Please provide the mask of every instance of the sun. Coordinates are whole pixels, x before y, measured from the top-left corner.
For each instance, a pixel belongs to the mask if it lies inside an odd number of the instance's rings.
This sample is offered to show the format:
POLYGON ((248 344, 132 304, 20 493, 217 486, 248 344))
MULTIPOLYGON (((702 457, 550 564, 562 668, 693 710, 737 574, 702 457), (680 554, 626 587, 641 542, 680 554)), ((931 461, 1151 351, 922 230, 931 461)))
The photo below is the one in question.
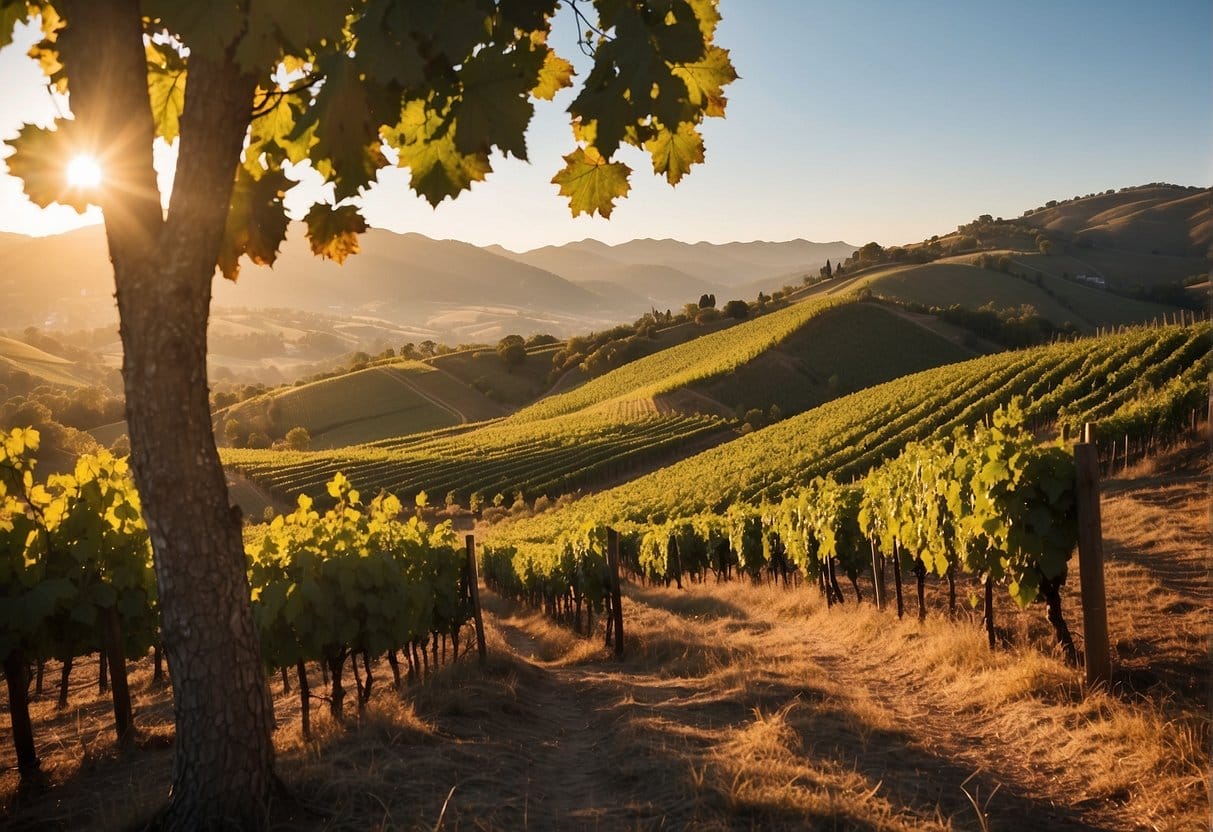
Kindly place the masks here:
POLYGON ((74 188, 87 189, 97 188, 101 184, 103 177, 103 172, 97 160, 91 156, 85 155, 76 155, 69 163, 66 170, 68 184, 74 188))

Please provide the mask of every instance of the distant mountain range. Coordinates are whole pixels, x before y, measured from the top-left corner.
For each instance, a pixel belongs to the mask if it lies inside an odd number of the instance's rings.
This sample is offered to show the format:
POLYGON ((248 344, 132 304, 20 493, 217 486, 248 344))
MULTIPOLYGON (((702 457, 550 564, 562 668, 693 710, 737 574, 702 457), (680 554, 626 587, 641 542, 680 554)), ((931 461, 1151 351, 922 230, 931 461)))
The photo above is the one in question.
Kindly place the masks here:
MULTIPOLYGON (((481 248, 466 243, 373 229, 361 237, 361 252, 340 266, 311 255, 300 225, 294 225, 273 270, 245 266, 236 285, 217 278, 214 289, 214 308, 286 308, 344 318, 372 318, 442 342, 494 341, 509 333, 549 332, 562 336, 633 320, 652 308, 678 308, 705 293, 716 294, 720 303, 735 297, 748 299, 820 268, 828 258, 843 259, 856 248, 846 243, 772 242, 689 244, 671 240, 639 240, 613 247, 591 240, 517 254, 496 246, 481 248)), ((77 330, 111 325, 117 322, 104 233, 99 225, 55 236, 36 238, 0 233, 0 291, 7 301, 0 310, 0 331, 30 327, 77 330)))
MULTIPOLYGON (((521 252, 375 229, 361 237, 361 253, 340 266, 312 256, 299 224, 292 226, 274 269, 245 266, 238 284, 215 279, 212 334, 217 338, 257 329, 265 309, 294 310, 326 318, 323 327, 279 322, 286 344, 317 327, 338 336, 334 349, 366 349, 428 339, 446 343, 494 342, 506 334, 551 333, 558 336, 593 331, 637 318, 650 309, 677 309, 706 293, 715 295, 719 306, 731 299, 749 299, 816 274, 825 261, 841 262, 857 248, 847 242, 738 242, 719 244, 642 239, 612 246, 591 239, 521 252)), ((1025 213, 1018 221, 1068 241, 1069 259, 1051 258, 1048 263, 1076 273, 1093 270, 1121 288, 1172 282, 1208 271, 1208 253, 1213 237, 1213 191, 1154 183, 1054 202, 1025 213)), ((31 325, 50 330, 117 329, 113 289, 103 228, 96 226, 42 239, 0 232, 0 331, 17 332, 31 325)), ((318 361, 315 350, 289 349, 318 361)))

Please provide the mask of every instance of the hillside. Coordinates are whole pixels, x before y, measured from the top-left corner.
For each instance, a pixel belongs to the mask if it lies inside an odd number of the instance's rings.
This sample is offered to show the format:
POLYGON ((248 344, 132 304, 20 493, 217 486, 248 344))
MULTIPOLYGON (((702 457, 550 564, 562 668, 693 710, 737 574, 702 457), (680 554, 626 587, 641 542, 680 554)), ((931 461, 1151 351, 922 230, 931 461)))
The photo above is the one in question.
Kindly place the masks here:
POLYGON ((403 361, 375 366, 247 400, 216 414, 216 433, 222 436, 228 420, 237 422, 243 437, 256 430, 271 438, 283 437, 293 427, 303 427, 309 432, 313 449, 327 449, 360 444, 493 418, 504 414, 505 410, 447 373, 419 361, 403 361))
POLYGON ((360 488, 396 490, 403 495, 453 492, 462 501, 473 491, 555 497, 581 489, 595 490, 671 463, 736 436, 742 410, 758 407, 762 415, 748 422, 750 429, 861 387, 973 354, 938 334, 873 305, 846 298, 806 302, 691 340, 638 360, 592 380, 567 393, 550 396, 507 417, 460 431, 442 431, 379 441, 365 447, 306 453, 254 450, 224 450, 224 463, 288 501, 303 492, 323 498, 323 482, 341 470, 360 488), (782 414, 770 410, 777 403, 782 414))
POLYGON ((1012 310, 1028 305, 1058 328, 1070 324, 1081 330, 1091 331, 1101 326, 1148 322, 1177 311, 1178 307, 1126 298, 1061 276, 1066 266, 1074 267, 1070 258, 996 249, 991 255, 1007 255, 1011 260, 1011 272, 976 266, 972 255, 944 259, 928 264, 903 264, 877 269, 856 278, 851 284, 850 289, 866 288, 879 296, 927 306, 944 307, 956 304, 974 309, 990 303, 997 309, 1012 310))
POLYGON ((72 361, 53 355, 35 347, 17 340, 0 336, 0 375, 11 373, 26 373, 33 378, 46 383, 71 387, 79 387, 96 382, 90 378, 90 371, 72 361))

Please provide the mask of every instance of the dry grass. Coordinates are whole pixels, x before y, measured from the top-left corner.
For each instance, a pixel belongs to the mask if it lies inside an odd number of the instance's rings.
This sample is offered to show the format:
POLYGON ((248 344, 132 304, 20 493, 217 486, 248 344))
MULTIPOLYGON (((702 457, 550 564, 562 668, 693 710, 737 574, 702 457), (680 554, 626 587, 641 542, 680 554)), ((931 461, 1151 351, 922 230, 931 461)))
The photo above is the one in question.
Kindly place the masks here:
MULTIPOLYGON (((485 592, 490 661, 482 671, 471 655, 396 694, 385 666, 376 669, 377 692, 366 712, 337 727, 316 701, 310 741, 299 732, 299 699, 274 680, 279 771, 295 797, 273 809, 275 829, 394 829, 795 829, 928 830, 1207 829, 1210 732, 1207 701, 1209 613, 1207 468, 1193 455, 1177 475, 1164 460, 1106 483, 1104 514, 1110 618, 1117 671, 1112 689, 1084 694, 1080 674, 1052 653, 1042 609, 1017 612, 1008 600, 999 600, 1000 650, 988 650, 975 612, 946 616, 939 585, 928 587, 929 617, 920 625, 910 604, 905 621, 865 603, 828 611, 816 590, 712 583, 680 590, 630 585, 625 598, 627 657, 614 662, 603 647, 601 630, 590 640, 485 592)), ((96 695, 96 664, 83 663, 74 676, 72 709, 58 714, 49 695, 34 706, 38 740, 54 788, 22 805, 14 803, 15 773, 3 772, 1 825, 15 829, 120 829, 149 817, 164 797, 171 772, 171 717, 167 691, 150 684, 150 669, 140 663, 133 676, 142 746, 124 754, 114 751, 106 701, 96 695)), ((1074 588, 1066 605, 1076 637, 1082 632, 1074 588)))

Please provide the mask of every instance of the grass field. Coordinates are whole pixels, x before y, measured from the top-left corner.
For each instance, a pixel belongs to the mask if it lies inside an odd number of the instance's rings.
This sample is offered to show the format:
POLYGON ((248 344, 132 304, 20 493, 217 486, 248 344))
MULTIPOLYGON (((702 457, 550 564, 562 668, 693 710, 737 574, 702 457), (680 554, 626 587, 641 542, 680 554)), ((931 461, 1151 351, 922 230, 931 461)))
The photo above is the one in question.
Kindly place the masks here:
MULTIPOLYGON (((1207 647, 1212 609, 1206 560, 1208 458, 1199 442, 1182 455, 1151 461, 1103 483, 1106 577, 1114 672, 1108 691, 1084 691, 1080 673, 1049 652, 1043 611, 1002 608, 999 649, 991 653, 970 613, 947 617, 939 583, 929 585, 926 623, 852 602, 827 611, 816 589, 709 583, 676 590, 624 581, 626 656, 617 662, 602 649, 602 627, 585 639, 482 588, 490 660, 482 671, 470 655, 397 693, 382 660, 375 664, 376 692, 361 715, 347 705, 347 727, 336 726, 316 703, 312 741, 300 735, 298 694, 273 677, 278 770, 290 793, 270 806, 274 830, 769 829, 954 830, 1206 830, 1209 814, 1210 721, 1207 710, 1207 647)), ((55 709, 58 662, 46 666, 47 691, 32 705, 37 739, 51 789, 16 800, 13 769, 0 772, 0 825, 12 830, 109 830, 136 827, 162 805, 171 778, 173 731, 169 687, 153 685, 149 659, 131 664, 138 740, 128 752, 115 748, 107 698, 96 694, 97 662, 85 658, 73 672, 69 707, 55 709)), ((1065 602, 1076 634, 1081 633, 1074 575, 1065 602)), ((0 749, 11 754, 7 721, 0 723, 0 749)), ((318 667, 309 668, 314 692, 322 687, 318 667)))

